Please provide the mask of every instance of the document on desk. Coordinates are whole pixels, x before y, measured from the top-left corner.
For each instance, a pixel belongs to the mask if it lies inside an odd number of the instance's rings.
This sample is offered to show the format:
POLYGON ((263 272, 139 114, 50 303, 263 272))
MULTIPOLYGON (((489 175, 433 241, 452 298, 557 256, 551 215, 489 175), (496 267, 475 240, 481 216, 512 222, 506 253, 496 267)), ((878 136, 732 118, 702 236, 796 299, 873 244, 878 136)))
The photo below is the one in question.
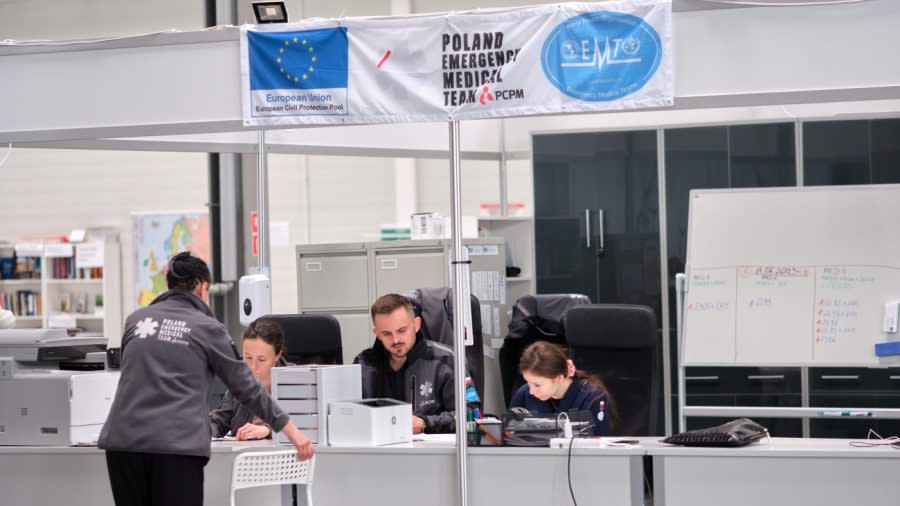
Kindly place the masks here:
POLYGON ((444 434, 423 434, 412 435, 412 441, 442 442, 451 443, 456 443, 456 436, 454 433, 444 434))

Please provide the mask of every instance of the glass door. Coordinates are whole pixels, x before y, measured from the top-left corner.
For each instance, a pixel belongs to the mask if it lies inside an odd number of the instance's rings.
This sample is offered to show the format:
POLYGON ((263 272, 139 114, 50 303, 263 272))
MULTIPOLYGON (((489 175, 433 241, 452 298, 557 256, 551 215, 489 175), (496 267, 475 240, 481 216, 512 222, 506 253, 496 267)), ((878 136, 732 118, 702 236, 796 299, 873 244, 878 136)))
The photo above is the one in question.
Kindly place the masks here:
POLYGON ((578 293, 586 295, 595 303, 623 303, 648 305, 660 313, 660 257, 656 131, 652 131, 535 135, 533 139, 537 293, 578 293))

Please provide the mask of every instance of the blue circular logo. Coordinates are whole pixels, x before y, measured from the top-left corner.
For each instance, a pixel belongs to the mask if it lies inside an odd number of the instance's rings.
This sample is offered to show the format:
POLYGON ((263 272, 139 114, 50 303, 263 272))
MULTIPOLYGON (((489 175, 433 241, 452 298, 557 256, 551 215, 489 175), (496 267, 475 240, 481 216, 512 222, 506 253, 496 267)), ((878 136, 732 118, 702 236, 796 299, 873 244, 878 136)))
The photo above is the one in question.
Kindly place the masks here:
POLYGON ((641 89, 654 75, 659 65, 663 52, 660 37, 654 29, 640 18, 627 14, 611 12, 592 12, 573 17, 560 24, 549 36, 544 43, 541 54, 542 67, 547 78, 559 90, 570 97, 586 101, 610 101, 624 97, 641 89))

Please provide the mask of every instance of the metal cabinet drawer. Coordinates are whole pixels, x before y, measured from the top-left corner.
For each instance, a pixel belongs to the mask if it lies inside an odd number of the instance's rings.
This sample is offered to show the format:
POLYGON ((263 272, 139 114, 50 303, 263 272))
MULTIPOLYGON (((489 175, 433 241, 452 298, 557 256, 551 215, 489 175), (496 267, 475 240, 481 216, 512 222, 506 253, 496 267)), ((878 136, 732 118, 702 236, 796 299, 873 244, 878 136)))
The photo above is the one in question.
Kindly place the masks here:
POLYGON ((687 367, 685 375, 686 390, 689 397, 693 394, 723 394, 735 391, 733 371, 729 368, 719 367, 687 367))
POLYGON ((398 293, 402 294, 421 287, 437 287, 446 285, 449 269, 444 253, 443 247, 405 251, 400 250, 390 251, 377 251, 375 255, 375 286, 377 294, 398 293))
POLYGON ((800 368, 750 367, 689 367, 686 373, 686 387, 688 394, 757 394, 761 395, 799 393, 801 389, 801 377, 800 368))
MULTIPOLYGON (((319 440, 319 429, 302 429, 302 431, 307 437, 311 443, 315 444, 324 443, 324 440, 322 441, 319 440)), ((276 441, 281 444, 289 444, 290 442, 282 431, 276 435, 276 441)), ((294 420, 293 416, 291 420, 294 420)))
POLYGON ((809 374, 810 392, 831 393, 877 390, 877 385, 881 382, 884 371, 876 369, 852 367, 848 368, 809 368, 809 374))
POLYGON ((317 382, 317 377, 316 370, 305 367, 278 367, 272 369, 272 383, 279 386, 288 385, 315 385, 317 382))
POLYGON ((303 432, 307 437, 311 443, 315 444, 324 443, 324 441, 319 441, 319 430, 303 430, 303 432))
POLYGON ((318 411, 318 402, 316 399, 298 400, 291 400, 279 399, 277 402, 284 411, 293 415, 296 414, 316 414, 318 411))
POLYGON ((318 419, 318 415, 314 414, 302 415, 295 415, 290 415, 290 418, 298 428, 305 432, 310 429, 318 429, 319 425, 318 419))
POLYGON ((320 309, 367 308, 370 303, 368 293, 368 257, 364 251, 350 253, 343 255, 299 255, 298 260, 298 285, 300 307, 305 311, 320 309))
POLYGON ((277 393, 279 399, 317 399, 317 385, 279 385, 277 393))

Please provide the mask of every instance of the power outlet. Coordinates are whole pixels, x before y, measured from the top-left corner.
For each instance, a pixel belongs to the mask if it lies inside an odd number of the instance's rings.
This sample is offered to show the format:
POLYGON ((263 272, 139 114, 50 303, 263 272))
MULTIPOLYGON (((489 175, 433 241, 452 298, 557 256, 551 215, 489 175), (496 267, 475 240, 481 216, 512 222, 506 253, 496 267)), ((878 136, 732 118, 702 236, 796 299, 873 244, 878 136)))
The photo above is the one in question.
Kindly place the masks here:
POLYGON ((885 311, 883 329, 884 333, 896 333, 898 326, 898 316, 900 316, 900 300, 893 300, 885 303, 885 311))

